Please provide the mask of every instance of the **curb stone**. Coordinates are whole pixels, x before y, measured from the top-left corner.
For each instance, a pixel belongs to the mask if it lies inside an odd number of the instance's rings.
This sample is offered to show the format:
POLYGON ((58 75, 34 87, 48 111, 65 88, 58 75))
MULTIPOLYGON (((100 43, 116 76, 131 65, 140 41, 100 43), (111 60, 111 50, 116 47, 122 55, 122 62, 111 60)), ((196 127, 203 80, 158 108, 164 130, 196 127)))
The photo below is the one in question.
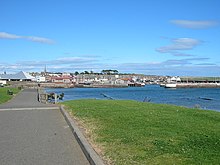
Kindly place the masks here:
POLYGON ((35 110, 59 110, 59 107, 34 107, 30 108, 32 107, 28 108, 27 107, 25 108, 0 108, 0 111, 10 111, 8 110, 13 111, 20 111, 35 110))
POLYGON ((98 155, 93 149, 79 129, 77 125, 76 125, 74 121, 66 111, 63 105, 61 105, 60 108, 60 110, 69 126, 72 132, 80 146, 87 159, 91 165, 105 165, 101 158, 98 155))

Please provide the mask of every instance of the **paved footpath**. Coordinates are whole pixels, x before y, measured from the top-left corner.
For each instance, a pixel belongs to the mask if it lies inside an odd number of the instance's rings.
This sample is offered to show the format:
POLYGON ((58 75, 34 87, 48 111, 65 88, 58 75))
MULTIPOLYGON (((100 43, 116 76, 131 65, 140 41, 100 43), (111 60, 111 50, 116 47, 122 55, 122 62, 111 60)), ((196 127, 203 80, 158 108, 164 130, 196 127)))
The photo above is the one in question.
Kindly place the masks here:
POLYGON ((54 105, 42 104, 37 101, 37 91, 34 89, 26 89, 21 92, 9 102, 4 104, 0 105, 0 164, 3 165, 87 165, 89 164, 81 149, 73 135, 69 127, 61 113, 58 107, 54 105))

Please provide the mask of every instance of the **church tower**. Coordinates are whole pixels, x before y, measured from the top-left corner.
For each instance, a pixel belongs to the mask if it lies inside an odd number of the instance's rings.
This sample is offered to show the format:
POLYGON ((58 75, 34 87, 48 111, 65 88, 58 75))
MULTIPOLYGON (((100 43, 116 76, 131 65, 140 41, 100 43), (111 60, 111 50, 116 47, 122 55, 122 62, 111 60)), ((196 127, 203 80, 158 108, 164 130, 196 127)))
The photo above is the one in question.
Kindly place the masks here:
POLYGON ((47 69, 45 64, 44 73, 45 77, 47 74, 47 69))

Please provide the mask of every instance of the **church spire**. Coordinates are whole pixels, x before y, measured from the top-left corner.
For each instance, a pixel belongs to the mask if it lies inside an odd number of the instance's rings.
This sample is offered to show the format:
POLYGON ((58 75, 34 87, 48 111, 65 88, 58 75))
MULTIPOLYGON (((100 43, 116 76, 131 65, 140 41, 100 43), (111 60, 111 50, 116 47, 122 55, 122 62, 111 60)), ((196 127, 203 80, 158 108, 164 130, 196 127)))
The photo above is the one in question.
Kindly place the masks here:
POLYGON ((47 69, 45 64, 44 72, 45 76, 47 73, 47 69))

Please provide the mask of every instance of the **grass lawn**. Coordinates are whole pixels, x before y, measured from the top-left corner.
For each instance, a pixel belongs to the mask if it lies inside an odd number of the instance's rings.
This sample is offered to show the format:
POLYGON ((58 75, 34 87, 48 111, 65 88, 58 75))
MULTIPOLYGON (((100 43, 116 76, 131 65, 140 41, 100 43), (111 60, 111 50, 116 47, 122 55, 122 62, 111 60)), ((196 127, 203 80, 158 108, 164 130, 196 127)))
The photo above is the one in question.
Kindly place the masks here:
POLYGON ((62 103, 72 111, 73 116, 79 120, 82 125, 86 128, 86 135, 101 150, 105 159, 110 160, 111 164, 123 165, 146 164, 220 164, 220 114, 219 112, 185 108, 176 106, 147 103, 132 101, 100 100, 75 100, 62 103))
POLYGON ((0 90, 0 104, 4 103, 11 99, 13 96, 14 95, 9 95, 7 94, 7 90, 9 90, 13 91, 13 94, 17 94, 20 90, 17 88, 9 88, 1 87, 0 90))

